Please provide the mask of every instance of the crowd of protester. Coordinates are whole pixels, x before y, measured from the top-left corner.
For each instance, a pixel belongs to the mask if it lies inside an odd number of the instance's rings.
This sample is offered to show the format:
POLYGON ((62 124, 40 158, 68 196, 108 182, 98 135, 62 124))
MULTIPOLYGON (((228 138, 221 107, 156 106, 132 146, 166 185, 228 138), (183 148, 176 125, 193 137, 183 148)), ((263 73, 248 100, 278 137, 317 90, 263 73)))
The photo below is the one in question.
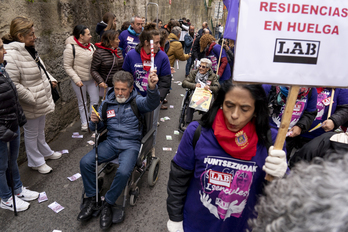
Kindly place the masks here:
MULTIPOLYGON (((144 17, 134 16, 117 30, 116 15, 109 11, 95 27, 99 42, 91 43, 91 30, 83 25, 76 25, 65 43, 63 54, 65 71, 71 79, 72 87, 76 95, 81 124, 81 131, 106 126, 109 130, 107 139, 99 145, 103 153, 98 159, 99 164, 119 157, 120 164, 110 189, 105 196, 100 217, 100 227, 107 230, 112 224, 112 207, 125 186, 135 164, 140 145, 141 134, 138 129, 138 118, 128 108, 135 102, 141 114, 153 111, 152 126, 156 135, 159 111, 168 109, 166 97, 170 90, 174 67, 178 61, 187 61, 181 87, 193 90, 200 87, 212 92, 214 100, 208 112, 204 114, 199 122, 193 121, 194 109, 186 108, 185 132, 170 167, 167 206, 169 219, 167 223, 168 231, 245 231, 253 228, 257 231, 308 231, 313 223, 311 219, 320 217, 305 208, 306 204, 318 213, 320 208, 334 214, 328 208, 335 207, 339 213, 343 206, 338 201, 326 207, 326 201, 333 193, 342 199, 340 179, 330 184, 328 179, 336 180, 346 169, 346 157, 339 155, 332 161, 331 153, 345 153, 348 141, 346 133, 337 134, 334 130, 343 129, 348 120, 348 93, 346 89, 335 89, 335 96, 332 88, 300 87, 283 150, 276 150, 272 147, 286 106, 289 87, 266 85, 242 85, 233 83, 234 41, 223 38, 223 27, 218 24, 215 38, 205 21, 199 31, 185 16, 179 20, 170 19, 166 25, 160 18, 146 24, 144 17), (92 109, 92 105, 97 105, 101 102, 107 106, 107 121, 102 121, 92 109), (270 185, 266 186, 265 175, 271 175, 277 179, 270 185), (315 176, 319 179, 307 185, 303 183, 315 176), (151 60, 151 40, 153 44, 154 64, 151 60), (331 96, 333 103, 330 116, 328 112, 331 96), (334 175, 334 165, 343 168, 334 175), (322 161, 311 164, 307 162, 318 159, 322 161), (322 169, 328 177, 319 176, 322 169), (91 100, 88 108, 87 94, 91 100), (301 218, 300 211, 308 217, 301 218), (299 202, 292 207, 291 201, 299 202), (306 195, 305 200, 298 195, 306 195), (310 192, 305 190, 310 185, 310 192), (327 186, 327 191, 321 188, 327 186)), ((34 22, 28 18, 19 16, 12 20, 9 33, 3 36, 0 45, 0 188, 1 208, 14 210, 13 203, 15 199, 17 211, 23 211, 29 208, 29 201, 36 199, 39 194, 23 187, 17 165, 20 137, 20 127, 24 128, 24 141, 29 167, 43 174, 48 174, 53 170, 44 161, 48 159, 60 159, 61 153, 51 150, 45 139, 45 116, 54 111, 57 98, 53 96, 58 81, 49 73, 35 48, 35 31, 34 22), (13 186, 9 185, 9 169, 12 175, 13 186)), ((81 159, 80 168, 87 199, 78 216, 78 221, 88 221, 92 216, 96 200, 94 171, 94 149, 81 159)), ((155 138, 151 156, 155 156, 155 138)), ((333 228, 329 221, 324 228, 333 228)), ((341 228, 348 223, 335 224, 341 228)), ((319 231, 332 231, 317 227, 319 231)), ((97 112, 102 115, 102 105, 97 112)))

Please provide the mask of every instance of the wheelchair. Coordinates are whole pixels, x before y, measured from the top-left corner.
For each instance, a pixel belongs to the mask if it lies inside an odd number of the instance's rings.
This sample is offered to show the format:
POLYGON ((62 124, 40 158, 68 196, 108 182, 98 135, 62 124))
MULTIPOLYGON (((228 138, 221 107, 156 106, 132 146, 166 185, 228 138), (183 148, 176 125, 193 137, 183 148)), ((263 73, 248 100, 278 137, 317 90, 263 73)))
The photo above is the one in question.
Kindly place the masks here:
POLYGON ((183 127, 185 126, 185 121, 187 109, 189 106, 190 101, 190 97, 194 90, 188 89, 186 89, 186 92, 183 98, 181 105, 181 107, 179 119, 179 124, 178 129, 182 134, 185 131, 183 127))
MULTIPOLYGON (((147 181, 150 187, 153 187, 156 183, 159 177, 160 159, 152 156, 152 147, 154 138, 154 134, 157 129, 152 126, 153 122, 153 112, 149 112, 144 115, 147 130, 141 141, 141 145, 139 150, 136 164, 123 192, 123 198, 122 205, 116 205, 112 208, 113 212, 113 224, 124 222, 125 214, 125 209, 128 197, 130 206, 135 205, 140 193, 139 187, 137 185, 147 171, 148 175, 147 181)), ((102 192, 105 182, 104 178, 106 177, 116 169, 118 165, 118 157, 116 159, 105 164, 103 166, 98 172, 96 168, 96 189, 98 189, 99 197, 102 192), (104 173, 103 177, 100 176, 104 173)), ((97 152, 98 144, 106 139, 107 129, 97 132, 95 136, 95 142, 96 154, 97 152)), ((102 209, 102 204, 96 205, 96 210, 93 215, 93 217, 97 217, 102 209)), ((85 192, 83 187, 80 209, 84 208, 85 200, 85 192)))

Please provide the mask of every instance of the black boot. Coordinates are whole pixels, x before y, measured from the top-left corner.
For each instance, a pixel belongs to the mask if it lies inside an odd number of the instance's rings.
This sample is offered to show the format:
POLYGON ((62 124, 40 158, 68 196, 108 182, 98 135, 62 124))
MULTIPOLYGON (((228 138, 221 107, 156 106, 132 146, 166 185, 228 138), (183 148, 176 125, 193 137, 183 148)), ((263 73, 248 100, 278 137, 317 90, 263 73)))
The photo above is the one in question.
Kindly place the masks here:
POLYGON ((96 197, 94 196, 95 197, 90 197, 85 199, 86 203, 85 201, 84 205, 77 218, 78 221, 87 221, 91 218, 94 211, 95 211, 96 197))
POLYGON ((101 212, 100 221, 100 227, 102 230, 106 230, 107 229, 111 226, 113 217, 112 209, 112 205, 111 205, 105 201, 103 205, 103 208, 101 212))

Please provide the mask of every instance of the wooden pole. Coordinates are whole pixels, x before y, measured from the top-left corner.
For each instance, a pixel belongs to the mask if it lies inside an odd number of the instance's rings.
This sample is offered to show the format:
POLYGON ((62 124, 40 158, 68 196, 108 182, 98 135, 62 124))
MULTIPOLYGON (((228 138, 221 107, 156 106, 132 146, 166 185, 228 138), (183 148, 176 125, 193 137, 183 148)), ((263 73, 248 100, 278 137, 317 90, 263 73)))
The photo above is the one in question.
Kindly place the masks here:
POLYGON ((328 115, 327 119, 329 119, 330 115, 331 117, 332 109, 333 101, 335 93, 335 89, 333 87, 330 99, 330 103, 329 108, 328 115))
MULTIPOLYGON (((276 139, 274 146, 274 150, 282 150, 283 148, 286 137, 290 123, 293 111, 296 101, 299 92, 300 86, 291 86, 290 89, 287 99, 284 112, 282 116, 281 122, 276 139)), ((267 181, 271 181, 275 178, 273 176, 266 174, 265 180, 266 179, 267 181)))
POLYGON ((219 68, 221 59, 222 51, 224 43, 224 37, 222 40, 221 48, 220 52, 219 59, 217 67, 216 74, 217 76, 219 68))

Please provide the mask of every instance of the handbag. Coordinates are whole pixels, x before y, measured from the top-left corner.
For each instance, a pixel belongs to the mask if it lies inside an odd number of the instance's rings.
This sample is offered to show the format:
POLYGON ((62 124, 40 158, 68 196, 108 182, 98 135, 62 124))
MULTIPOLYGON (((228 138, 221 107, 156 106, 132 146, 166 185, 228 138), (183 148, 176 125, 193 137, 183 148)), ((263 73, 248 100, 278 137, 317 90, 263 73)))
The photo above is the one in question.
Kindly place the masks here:
POLYGON ((49 81, 51 88, 51 90, 52 98, 54 102, 58 101, 60 97, 59 93, 56 86, 56 88, 53 88, 52 83, 48 74, 46 70, 43 65, 42 65, 38 56, 36 56, 35 60, 37 63, 40 69, 41 68, 42 68, 49 81))

